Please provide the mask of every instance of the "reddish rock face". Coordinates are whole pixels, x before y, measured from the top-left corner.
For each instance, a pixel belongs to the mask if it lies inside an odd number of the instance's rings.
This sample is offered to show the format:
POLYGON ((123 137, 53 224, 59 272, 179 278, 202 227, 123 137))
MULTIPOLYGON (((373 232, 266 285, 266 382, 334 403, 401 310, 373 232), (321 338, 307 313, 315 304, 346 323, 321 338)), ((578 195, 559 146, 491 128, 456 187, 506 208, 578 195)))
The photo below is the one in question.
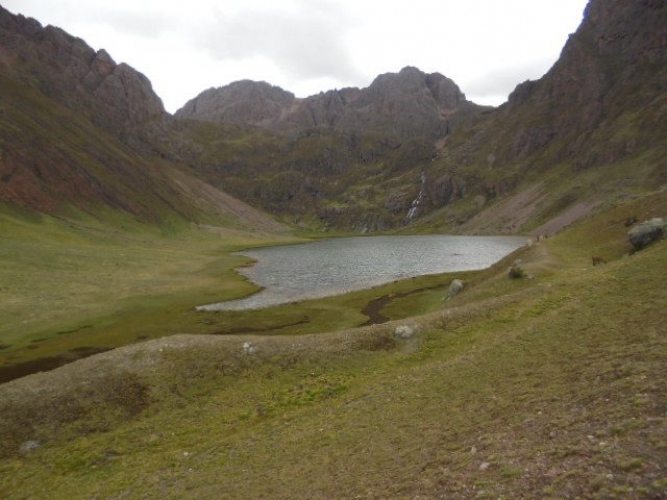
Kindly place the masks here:
POLYGON ((518 157, 526 156, 556 141, 559 145, 556 161, 574 158, 578 170, 616 161, 636 151, 637 145, 631 140, 605 143, 604 151, 592 152, 590 144, 601 141, 592 137, 600 125, 631 106, 636 108, 651 107, 656 95, 665 94, 667 90, 667 6, 664 1, 646 0, 592 0, 586 8, 582 22, 576 33, 570 36, 562 51, 560 58, 543 78, 537 81, 527 81, 516 87, 504 109, 505 116, 521 114, 530 115, 530 127, 519 127, 513 140, 514 154, 518 157))

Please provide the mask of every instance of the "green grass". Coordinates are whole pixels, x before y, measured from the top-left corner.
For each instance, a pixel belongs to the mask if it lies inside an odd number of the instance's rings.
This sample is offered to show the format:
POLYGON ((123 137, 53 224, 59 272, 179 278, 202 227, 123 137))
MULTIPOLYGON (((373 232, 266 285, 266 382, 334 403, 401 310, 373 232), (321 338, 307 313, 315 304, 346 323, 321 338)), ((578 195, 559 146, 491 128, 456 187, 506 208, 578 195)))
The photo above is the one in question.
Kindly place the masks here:
POLYGON ((147 338, 178 332, 197 332, 201 316, 194 313, 194 305, 251 293, 257 288, 234 272, 234 268, 249 262, 247 258, 230 253, 248 246, 288 241, 290 236, 254 237, 250 234, 231 231, 215 235, 185 226, 171 228, 167 237, 160 228, 122 218, 116 226, 108 226, 92 218, 60 219, 43 216, 37 224, 6 211, 0 218, 0 230, 3 236, 0 246, 0 340, 5 347, 1 356, 6 364, 63 353, 81 346, 116 346, 147 338))
POLYGON ((389 319, 400 319, 428 312, 440 307, 444 291, 455 276, 479 282, 486 276, 485 272, 448 274, 419 277, 345 295, 295 303, 254 311, 197 312, 194 306, 240 297, 258 289, 233 270, 251 261, 232 252, 245 247, 298 241, 296 236, 253 235, 237 231, 223 231, 213 234, 182 224, 169 229, 168 234, 162 229, 121 218, 109 227, 91 218, 63 219, 44 217, 37 223, 7 211, 0 219, 0 226, 5 236, 0 247, 1 310, 0 331, 0 367, 9 367, 54 357, 78 358, 83 350, 112 348, 143 340, 179 333, 206 334, 258 333, 267 335, 308 334, 361 326, 370 319, 362 312, 370 302, 380 299, 386 303, 380 314, 389 319))
POLYGON ((0 246, 0 345, 0 367, 10 367, 55 357, 78 358, 83 350, 112 348, 143 340, 179 333, 235 334, 239 333, 286 334, 307 334, 360 326, 370 319, 361 312, 373 300, 387 298, 386 317, 391 319, 404 318, 437 308, 452 277, 447 274, 415 278, 345 295, 296 303, 255 311, 196 312, 194 306, 235 298, 254 292, 257 288, 235 272, 234 268, 247 264, 249 259, 231 253, 251 246, 297 242, 297 236, 275 236, 222 230, 215 235, 181 223, 168 229, 150 226, 116 215, 113 224, 106 225, 91 217, 64 219, 45 216, 33 221, 27 215, 6 211, 0 218, 0 224, 4 237, 0 246), (428 292, 433 300, 422 302, 419 297, 428 292))
POLYGON ((665 318, 667 253, 664 241, 630 256, 622 225, 626 212, 665 210, 663 195, 612 210, 523 252, 524 267, 535 275, 533 280, 508 280, 505 265, 468 277, 469 286, 453 300, 443 305, 432 289, 394 299, 388 309, 437 310, 401 321, 420 327, 417 336, 405 341, 392 339, 394 324, 314 336, 215 338, 153 351, 131 351, 107 365, 101 358, 85 385, 71 377, 72 389, 33 399, 2 386, 4 439, 15 449, 27 439, 37 439, 42 447, 29 453, 8 452, 0 463, 0 487, 7 498, 412 498, 660 498, 667 483, 666 354, 665 318), (607 251, 608 265, 593 267, 590 263, 590 250, 607 251), (254 355, 242 354, 241 345, 250 340, 260 349, 254 355))

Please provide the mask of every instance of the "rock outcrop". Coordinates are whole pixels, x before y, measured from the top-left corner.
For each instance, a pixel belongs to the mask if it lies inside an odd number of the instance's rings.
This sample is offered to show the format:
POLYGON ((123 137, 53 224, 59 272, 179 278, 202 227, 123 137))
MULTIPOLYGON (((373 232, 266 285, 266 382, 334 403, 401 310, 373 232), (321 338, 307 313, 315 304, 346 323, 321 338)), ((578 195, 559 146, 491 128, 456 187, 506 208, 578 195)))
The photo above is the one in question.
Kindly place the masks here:
POLYGON ((629 240, 635 249, 639 250, 663 238, 667 235, 667 220, 663 218, 654 218, 644 222, 633 227, 628 233, 629 240))
POLYGON ((296 100, 294 94, 285 91, 278 87, 265 82, 257 82, 249 80, 241 80, 220 88, 211 88, 200 93, 196 98, 189 101, 176 113, 176 117, 191 118, 204 121, 246 124, 262 126, 269 126, 280 120, 281 116, 295 104, 296 100))
POLYGON ((34 19, 12 14, 0 6, 0 70, 28 85, 37 87, 42 93, 73 110, 84 114, 96 124, 116 134, 123 134, 140 124, 152 119, 163 119, 167 116, 161 100, 154 92, 150 82, 145 76, 124 63, 116 64, 105 50, 95 51, 82 40, 72 36, 59 28, 51 26, 44 27, 34 19))
MULTIPOLYGON (((504 107, 504 118, 531 114, 531 118, 514 130, 511 153, 514 161, 556 144, 554 161, 573 160, 578 170, 615 162, 638 151, 642 139, 620 134, 616 137, 609 137, 618 127, 603 131, 607 136, 603 147, 591 147, 591 143, 599 144, 602 140, 599 134, 604 123, 608 123, 630 107, 637 109, 651 105, 655 98, 667 92, 667 5, 664 1, 644 0, 591 0, 585 10, 582 22, 576 33, 570 36, 562 51, 560 58, 543 78, 537 81, 527 81, 517 86, 504 107)), ((652 120, 652 113, 647 113, 646 120, 652 120)))
POLYGON ((463 290, 464 286, 464 282, 458 279, 454 279, 450 285, 445 300, 449 300, 453 298, 457 295, 463 290))
POLYGON ((169 126, 173 123, 146 77, 126 64, 117 64, 105 50, 94 51, 82 40, 54 27, 44 27, 36 20, 12 14, 0 6, 0 166, 0 205, 38 213, 71 215, 77 210, 104 218, 111 212, 123 213, 143 222, 158 223, 175 217, 200 223, 214 221, 218 218, 235 227, 248 227, 254 230, 280 230, 281 225, 255 209, 204 182, 183 165, 174 160, 183 144, 169 126))
POLYGON ((293 94, 264 82, 240 81, 215 89, 207 89, 176 112, 175 117, 208 121, 250 124, 277 130, 298 130, 313 127, 321 127, 342 132, 372 131, 402 137, 411 137, 424 135, 438 137, 448 133, 449 129, 461 113, 482 109, 469 101, 453 81, 438 73, 427 74, 413 67, 406 67, 398 73, 388 73, 379 76, 365 89, 349 88, 325 92, 303 99, 296 98, 293 94))

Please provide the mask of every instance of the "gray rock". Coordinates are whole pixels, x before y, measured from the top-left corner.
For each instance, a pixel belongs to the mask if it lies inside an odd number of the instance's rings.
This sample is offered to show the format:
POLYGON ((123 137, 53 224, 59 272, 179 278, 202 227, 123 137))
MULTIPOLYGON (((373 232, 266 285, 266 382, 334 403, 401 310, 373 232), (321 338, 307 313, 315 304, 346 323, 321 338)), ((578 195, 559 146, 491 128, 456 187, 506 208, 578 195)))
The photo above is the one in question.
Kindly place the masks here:
POLYGON ((437 208, 448 204, 456 200, 464 197, 465 193, 465 182, 463 178, 448 173, 432 181, 430 179, 427 186, 430 198, 432 202, 437 208))
POLYGON ((286 110, 294 106, 296 99, 294 94, 265 82, 257 82, 249 80, 241 80, 219 88, 211 88, 202 92, 195 98, 189 101, 176 113, 176 117, 195 119, 204 121, 238 123, 262 126, 277 121, 286 110))
POLYGON ((400 325, 396 327, 394 332, 394 336, 399 339, 410 339, 415 335, 417 328, 413 326, 405 325, 400 325))
POLYGON ((22 453, 25 453, 33 451, 37 449, 41 448, 41 444, 37 441, 33 440, 29 440, 21 444, 20 448, 19 448, 22 453))
POLYGON ((634 227, 628 232, 629 239, 634 248, 639 250, 656 241, 665 237, 667 230, 667 221, 663 218, 653 218, 634 227))
POLYGON ((245 342, 242 347, 243 353, 247 355, 251 355, 257 352, 259 348, 254 344, 250 342, 245 342))
POLYGON ((464 282, 458 279, 454 279, 450 285, 448 292, 446 296, 445 300, 449 300, 461 292, 464 287, 464 282))

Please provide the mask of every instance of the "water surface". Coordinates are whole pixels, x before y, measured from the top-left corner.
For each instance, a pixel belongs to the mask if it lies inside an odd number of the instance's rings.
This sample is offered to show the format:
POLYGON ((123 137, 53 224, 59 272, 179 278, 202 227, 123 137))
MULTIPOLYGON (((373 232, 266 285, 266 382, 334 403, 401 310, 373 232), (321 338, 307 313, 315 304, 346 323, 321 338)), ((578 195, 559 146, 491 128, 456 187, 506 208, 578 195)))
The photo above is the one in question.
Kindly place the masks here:
POLYGON ((338 238, 303 244, 256 249, 238 252, 256 260, 256 264, 238 270, 252 282, 264 288, 261 292, 246 298, 201 306, 197 310, 236 310, 261 308, 300 300, 324 297, 372 287, 397 280, 428 274, 482 269, 488 267, 508 254, 525 244, 526 239, 522 237, 499 237, 423 235, 419 236, 385 236, 338 238))

